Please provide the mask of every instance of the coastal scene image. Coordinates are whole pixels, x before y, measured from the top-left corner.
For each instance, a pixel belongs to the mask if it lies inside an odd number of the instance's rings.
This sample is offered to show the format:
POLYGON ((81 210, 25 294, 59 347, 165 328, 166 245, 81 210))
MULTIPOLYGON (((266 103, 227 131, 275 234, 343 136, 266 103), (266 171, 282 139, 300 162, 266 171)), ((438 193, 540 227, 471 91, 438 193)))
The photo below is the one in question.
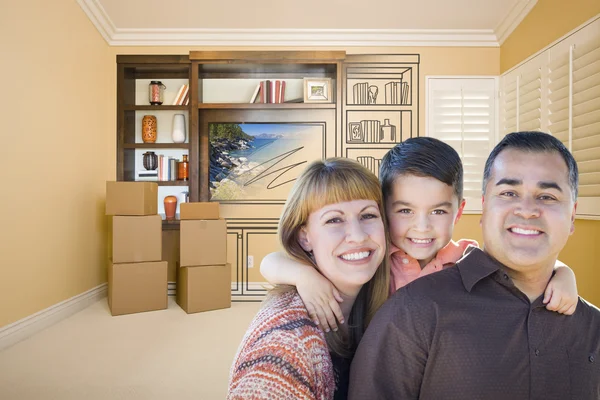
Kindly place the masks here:
POLYGON ((209 127, 210 155, 210 191, 212 200, 227 201, 285 201, 294 181, 309 162, 322 158, 325 126, 319 123, 247 123, 243 124, 211 123, 209 127))

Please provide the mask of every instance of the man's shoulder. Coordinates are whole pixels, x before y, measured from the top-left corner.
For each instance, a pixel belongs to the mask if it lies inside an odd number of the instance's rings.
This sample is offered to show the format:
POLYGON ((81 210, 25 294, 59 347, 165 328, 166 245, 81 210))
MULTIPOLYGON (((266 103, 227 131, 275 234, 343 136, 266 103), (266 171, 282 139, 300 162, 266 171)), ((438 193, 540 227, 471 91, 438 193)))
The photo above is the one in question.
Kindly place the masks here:
MULTIPOLYGON (((576 315, 580 315, 584 318, 588 318, 590 323, 596 326, 600 327, 600 308, 599 308, 593 304, 581 297, 579 298, 576 311, 576 315)), ((600 331, 598 331, 599 336, 600 335, 600 331)))

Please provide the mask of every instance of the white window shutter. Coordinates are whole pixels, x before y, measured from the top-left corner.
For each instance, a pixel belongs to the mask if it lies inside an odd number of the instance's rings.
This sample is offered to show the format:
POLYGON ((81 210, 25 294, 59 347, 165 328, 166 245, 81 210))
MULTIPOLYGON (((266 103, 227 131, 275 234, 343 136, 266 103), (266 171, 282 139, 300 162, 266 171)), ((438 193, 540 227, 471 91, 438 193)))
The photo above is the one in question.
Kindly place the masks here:
POLYGON ((548 66, 548 79, 547 83, 548 97, 548 132, 560 140, 568 147, 570 146, 569 141, 569 107, 570 83, 569 66, 570 62, 568 45, 562 45, 552 49, 548 66))
POLYGON ((514 72, 504 75, 501 79, 500 113, 501 129, 500 127, 502 137, 509 133, 517 131, 517 117, 518 113, 517 109, 518 105, 517 98, 518 94, 518 71, 512 71, 514 72))
POLYGON ((486 159, 495 143, 496 125, 496 102, 497 82, 495 78, 429 78, 428 83, 428 112, 427 135, 441 140, 452 146, 459 154, 463 163, 464 175, 464 190, 463 194, 467 202, 466 211, 481 212, 481 191, 483 172, 486 159))
POLYGON ((580 175, 579 196, 582 213, 593 213, 600 214, 600 25, 592 33, 588 35, 573 47, 572 54, 572 82, 573 86, 572 95, 572 152, 578 164, 580 175))
POLYGON ((541 122, 542 68, 534 63, 530 68, 523 68, 520 72, 518 83, 518 131, 541 131, 541 122))

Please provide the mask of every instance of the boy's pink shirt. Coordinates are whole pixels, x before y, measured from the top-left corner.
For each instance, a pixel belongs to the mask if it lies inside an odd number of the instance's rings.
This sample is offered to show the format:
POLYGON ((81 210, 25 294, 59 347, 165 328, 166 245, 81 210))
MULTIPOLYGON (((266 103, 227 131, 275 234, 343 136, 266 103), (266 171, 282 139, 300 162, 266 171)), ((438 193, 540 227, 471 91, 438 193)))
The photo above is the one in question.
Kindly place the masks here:
POLYGON ((398 289, 404 286, 418 278, 441 270, 446 266, 450 266, 457 262, 462 256, 466 248, 470 245, 479 247, 477 241, 466 239, 462 239, 457 242, 451 241, 437 253, 436 257, 432 260, 422 269, 421 268, 418 261, 410 256, 400 249, 391 244, 389 253, 390 259, 390 293, 392 294, 398 289))

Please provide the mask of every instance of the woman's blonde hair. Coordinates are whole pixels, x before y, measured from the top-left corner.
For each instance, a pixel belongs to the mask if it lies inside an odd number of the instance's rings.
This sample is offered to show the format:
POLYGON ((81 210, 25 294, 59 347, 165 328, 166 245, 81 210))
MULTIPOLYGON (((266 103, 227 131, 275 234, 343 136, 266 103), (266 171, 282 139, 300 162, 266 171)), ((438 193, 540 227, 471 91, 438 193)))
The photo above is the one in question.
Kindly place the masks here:
MULTIPOLYGON (((279 222, 278 234, 282 247, 292 257, 304 263, 316 266, 314 260, 301 246, 299 240, 300 231, 306 224, 311 213, 329 204, 358 200, 374 200, 379 208, 388 239, 387 225, 380 184, 376 176, 357 162, 343 158, 330 158, 325 160, 313 162, 299 176, 289 195, 279 222)), ((327 335, 327 341, 331 350, 340 356, 347 357, 352 355, 365 330, 375 313, 388 297, 389 289, 389 265, 386 256, 374 275, 362 288, 354 303, 348 323, 349 337, 345 338, 334 332, 327 335)))

